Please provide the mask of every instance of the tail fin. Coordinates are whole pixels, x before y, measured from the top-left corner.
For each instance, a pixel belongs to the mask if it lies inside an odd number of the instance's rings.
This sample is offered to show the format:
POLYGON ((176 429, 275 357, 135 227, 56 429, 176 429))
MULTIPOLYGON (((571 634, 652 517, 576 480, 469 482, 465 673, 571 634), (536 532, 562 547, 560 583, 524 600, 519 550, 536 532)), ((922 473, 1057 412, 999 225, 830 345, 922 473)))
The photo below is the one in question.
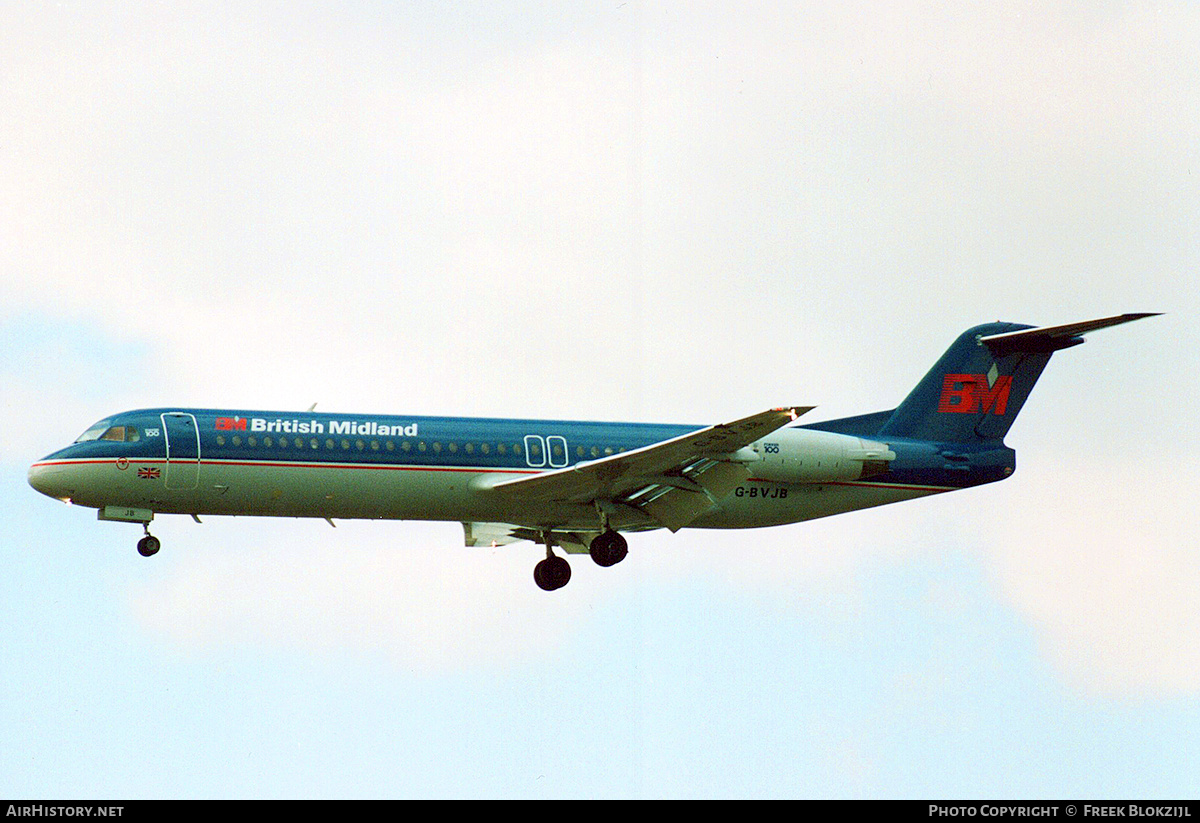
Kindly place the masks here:
POLYGON ((994 323, 977 326, 965 332, 957 339, 884 424, 878 435, 944 442, 997 442, 1002 441, 1053 353, 1085 342, 1081 335, 1091 331, 1143 318, 1153 314, 1126 314, 1119 316, 1061 326, 1036 328, 1020 324, 994 323))

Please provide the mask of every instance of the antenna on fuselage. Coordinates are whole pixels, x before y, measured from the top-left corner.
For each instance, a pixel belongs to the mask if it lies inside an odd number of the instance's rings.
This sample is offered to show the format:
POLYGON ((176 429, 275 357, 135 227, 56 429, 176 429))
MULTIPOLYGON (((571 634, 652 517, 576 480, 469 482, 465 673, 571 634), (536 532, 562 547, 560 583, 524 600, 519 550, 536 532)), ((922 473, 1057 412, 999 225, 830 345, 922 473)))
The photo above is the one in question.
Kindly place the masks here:
POLYGON ((317 405, 316 401, 308 408, 307 412, 311 412, 310 413, 314 411, 317 405))

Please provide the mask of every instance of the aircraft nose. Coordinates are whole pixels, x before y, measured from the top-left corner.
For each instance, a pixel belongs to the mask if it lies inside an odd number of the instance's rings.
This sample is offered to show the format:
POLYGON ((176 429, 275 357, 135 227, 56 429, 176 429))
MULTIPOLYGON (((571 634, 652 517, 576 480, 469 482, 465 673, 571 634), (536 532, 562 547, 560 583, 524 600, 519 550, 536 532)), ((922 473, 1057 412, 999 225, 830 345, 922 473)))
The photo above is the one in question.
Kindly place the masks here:
POLYGON ((48 496, 62 500, 69 500, 71 492, 65 487, 66 471, 62 466, 49 465, 44 463, 35 463, 28 469, 28 481, 32 488, 48 496))

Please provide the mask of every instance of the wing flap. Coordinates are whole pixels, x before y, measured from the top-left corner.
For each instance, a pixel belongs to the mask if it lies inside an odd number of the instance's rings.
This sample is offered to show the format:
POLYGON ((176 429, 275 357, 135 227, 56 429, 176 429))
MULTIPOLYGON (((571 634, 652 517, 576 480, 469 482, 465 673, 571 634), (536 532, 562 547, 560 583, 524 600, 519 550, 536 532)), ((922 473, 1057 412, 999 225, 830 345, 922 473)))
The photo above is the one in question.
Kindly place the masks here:
POLYGON ((642 505, 641 509, 658 523, 673 532, 677 531, 690 523, 702 514, 716 505, 708 495, 704 493, 675 488, 670 488, 667 492, 642 505))
POLYGON ((663 477, 657 482, 639 489, 631 495, 623 497, 620 502, 639 509, 660 525, 674 532, 685 526, 716 505, 718 501, 751 476, 751 470, 740 464, 709 460, 694 470, 676 477, 663 477))
POLYGON ((475 522, 462 522, 464 533, 464 545, 468 547, 505 545, 518 542, 524 538, 515 533, 521 528, 513 524, 503 523, 475 522))
POLYGON ((695 482, 701 485, 711 498, 718 500, 726 496, 750 477, 751 471, 744 465, 739 463, 715 462, 695 476, 695 482))
MULTIPOLYGON (((464 544, 468 547, 496 547, 526 541, 544 544, 546 536, 545 531, 529 527, 506 523, 478 522, 462 522, 464 533, 464 544)), ((552 544, 561 548, 569 554, 586 554, 592 539, 600 532, 552 530, 550 534, 552 544)))

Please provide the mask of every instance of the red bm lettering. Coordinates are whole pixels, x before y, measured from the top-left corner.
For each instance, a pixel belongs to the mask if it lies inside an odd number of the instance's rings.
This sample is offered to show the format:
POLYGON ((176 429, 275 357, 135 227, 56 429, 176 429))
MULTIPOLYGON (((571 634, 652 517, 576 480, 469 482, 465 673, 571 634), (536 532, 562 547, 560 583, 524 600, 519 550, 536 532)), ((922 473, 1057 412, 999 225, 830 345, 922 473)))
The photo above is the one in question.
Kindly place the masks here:
POLYGON ((955 374, 945 374, 937 411, 944 413, 991 413, 997 415, 1005 415, 1011 384, 1011 376, 997 376, 993 385, 989 385, 987 375, 955 374))

